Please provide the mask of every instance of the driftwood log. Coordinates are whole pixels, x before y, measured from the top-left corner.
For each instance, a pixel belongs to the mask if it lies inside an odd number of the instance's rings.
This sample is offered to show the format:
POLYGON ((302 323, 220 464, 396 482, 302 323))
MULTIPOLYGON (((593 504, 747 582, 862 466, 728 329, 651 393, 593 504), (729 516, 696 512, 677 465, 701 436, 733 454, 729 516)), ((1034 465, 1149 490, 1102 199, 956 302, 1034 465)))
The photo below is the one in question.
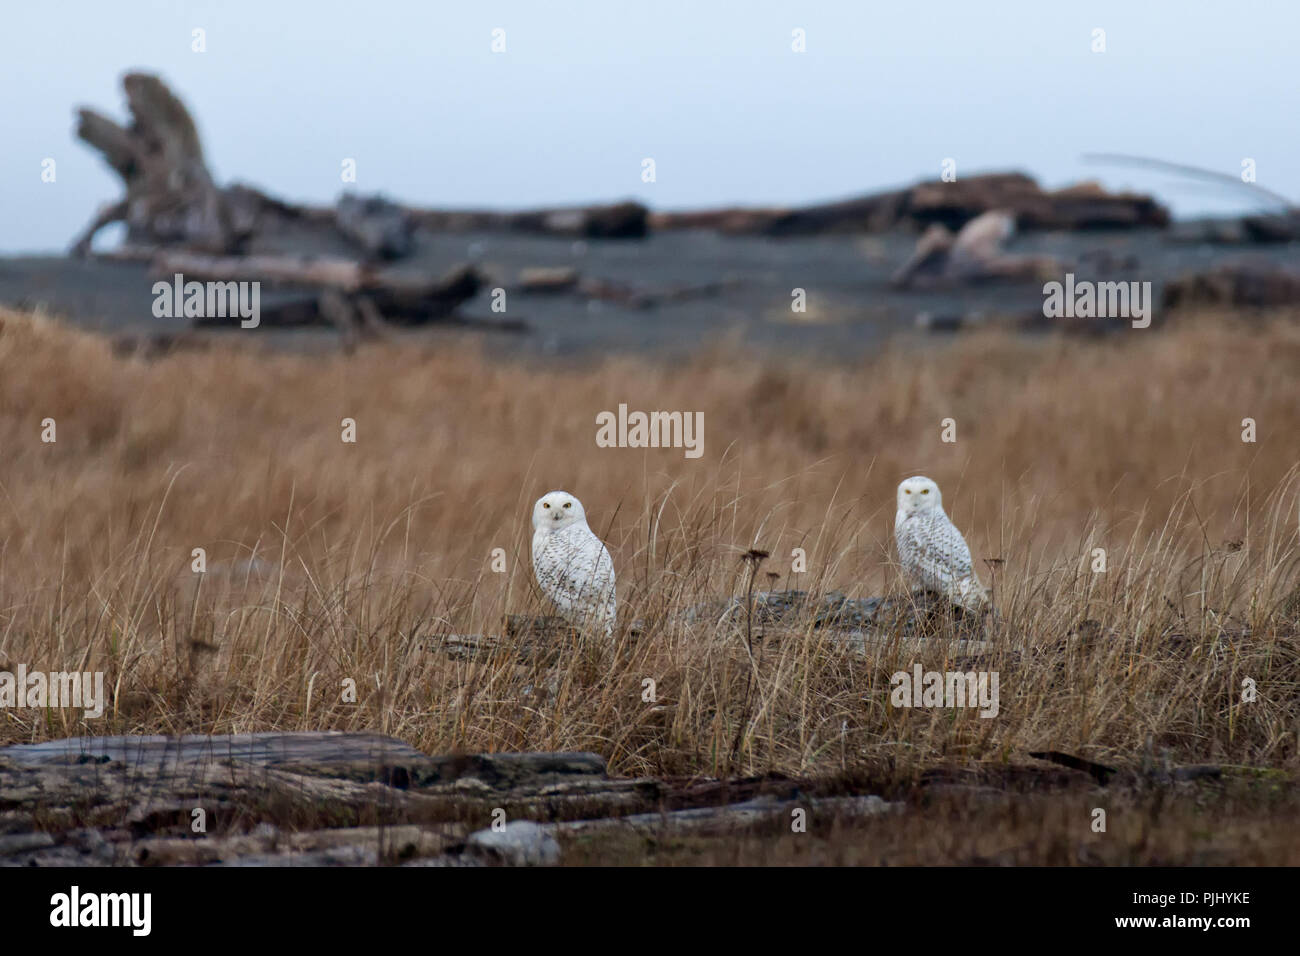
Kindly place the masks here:
MULTIPOLYGON (((494 866, 627 859, 629 837, 638 844, 710 839, 718 847, 734 847, 738 840, 788 839, 793 809, 805 810, 808 832, 849 837, 848 831, 888 814, 890 826, 903 826, 936 799, 946 815, 960 807, 1006 807, 1021 815, 1025 796, 1047 788, 1065 793, 1212 793, 1235 769, 1213 765, 1167 766, 1132 760, 1104 764, 1055 749, 1026 755, 1045 762, 937 766, 924 771, 905 804, 860 791, 861 780, 850 777, 611 778, 600 755, 582 752, 427 755, 394 738, 372 733, 305 732, 221 735, 82 737, 0 748, 0 866, 343 865, 494 866)), ((1259 772, 1235 767, 1242 776, 1259 772)))
POLYGON ((412 217, 404 207, 380 197, 360 197, 348 194, 341 197, 335 208, 334 220, 339 232, 373 259, 396 260, 409 256, 415 249, 415 224, 412 217))
POLYGON ((126 127, 89 108, 78 111, 77 136, 96 151, 125 184, 125 197, 102 208, 72 246, 75 253, 86 254, 97 231, 112 222, 125 222, 128 242, 160 245, 177 244, 217 253, 235 248, 249 225, 237 203, 226 197, 213 181, 205 160, 196 125, 183 103, 154 75, 130 72, 122 79, 131 121, 126 127))
POLYGON ((1064 273, 1064 263, 1052 256, 1008 254, 1003 248, 1016 230, 1015 216, 1009 211, 995 210, 983 213, 967 222, 955 235, 944 224, 932 223, 919 239, 912 255, 895 273, 890 282, 897 288, 905 288, 921 280, 934 284, 959 284, 998 280, 1021 281, 1038 281, 1064 273))
POLYGON ((1189 274, 1167 283, 1164 290, 1162 304, 1169 309, 1203 307, 1274 307, 1300 304, 1300 271, 1270 262, 1242 259, 1223 263, 1206 270, 1189 274))
POLYGON ((837 202, 794 208, 739 208, 652 214, 650 224, 653 229, 708 228, 732 234, 788 236, 840 233, 881 232, 903 227, 919 231, 935 223, 955 231, 981 214, 995 210, 1008 210, 1020 229, 1110 229, 1146 226, 1163 227, 1169 223, 1169 212, 1149 196, 1126 193, 1113 194, 1090 182, 1054 191, 1043 190, 1032 178, 1018 173, 1001 173, 963 177, 951 182, 924 182, 911 187, 837 202))
POLYGON ((124 125, 89 107, 79 109, 76 135, 99 154, 123 182, 124 197, 101 208, 72 244, 73 254, 87 255, 96 234, 109 223, 125 223, 128 246, 171 248, 216 255, 244 253, 257 244, 301 242, 314 235, 323 240, 342 239, 368 261, 390 261, 405 258, 415 250, 418 227, 436 231, 506 231, 585 238, 644 237, 647 232, 647 209, 634 202, 517 212, 414 210, 381 197, 344 194, 333 208, 293 205, 243 185, 218 186, 209 170, 195 120, 183 102, 154 74, 131 72, 122 79, 130 120, 124 125))
POLYGON ((1209 218, 1181 221, 1171 226, 1168 238, 1175 242, 1194 244, 1239 246, 1254 244, 1270 244, 1294 242, 1300 240, 1300 211, 1292 210, 1284 213, 1254 215, 1231 219, 1209 218))
MULTIPOLYGON (((380 197, 343 196, 334 207, 299 206, 276 199, 246 185, 217 186, 209 172, 194 119, 179 98, 155 75, 131 72, 122 79, 131 120, 125 126, 90 108, 80 109, 76 134, 124 181, 125 197, 102 208, 72 246, 76 253, 86 254, 97 231, 111 222, 125 222, 129 245, 175 247, 212 254, 242 253, 258 242, 292 233, 293 242, 315 232, 344 240, 367 260, 390 261, 407 257, 416 247, 418 229, 434 232, 509 232, 588 239, 643 238, 653 229, 716 229, 727 233, 784 236, 885 231, 901 227, 920 231, 935 223, 956 231, 981 214, 998 209, 1009 211, 1020 229, 1109 229, 1168 225, 1168 212, 1148 195, 1108 192, 1094 182, 1044 191, 1032 178, 1019 173, 978 174, 948 182, 928 182, 842 201, 791 208, 730 208, 653 214, 635 201, 518 211, 424 209, 408 207, 380 197)), ((1253 239, 1275 241, 1295 235, 1297 219, 1285 217, 1254 217, 1244 225, 1253 239)))
POLYGON ((74 254, 86 255, 98 230, 118 221, 127 225, 126 244, 138 248, 176 248, 211 254, 238 253, 262 234, 280 232, 291 222, 337 233, 362 250, 368 258, 395 259, 411 252, 411 224, 403 211, 381 199, 365 200, 346 196, 327 214, 286 203, 244 185, 218 186, 209 171, 195 121, 185 105, 156 75, 132 72, 122 79, 130 120, 125 126, 91 108, 79 109, 76 135, 102 157, 123 182, 124 197, 101 208, 71 246, 74 254))
POLYGON ((544 865, 560 862, 562 839, 605 833, 734 833, 787 819, 793 801, 830 827, 890 809, 879 797, 816 796, 814 788, 796 781, 669 782, 652 778, 611 779, 602 758, 592 753, 530 753, 429 756, 396 739, 370 733, 307 732, 224 735, 85 737, 0 748, 0 791, 6 799, 0 830, 0 865, 369 865, 403 863, 419 865, 544 865), (502 810, 509 823, 493 827, 502 810))
MULTIPOLYGON (((922 591, 907 595, 849 598, 837 590, 817 596, 801 590, 756 592, 748 604, 743 596, 716 599, 687 608, 669 621, 628 621, 626 632, 633 641, 661 628, 688 627, 700 638, 710 635, 732 641, 747 635, 757 642, 781 642, 812 630, 847 653, 873 657, 892 654, 904 645, 915 652, 937 644, 942 651, 960 656, 982 655, 991 649, 988 615, 977 617, 936 594, 922 591)), ((500 634, 433 634, 424 643, 425 650, 458 659, 512 657, 531 665, 553 666, 582 636, 558 616, 506 615, 500 634)))
POLYGON ((517 286, 524 293, 536 295, 572 295, 591 301, 603 301, 634 309, 647 309, 666 304, 715 297, 739 285, 736 280, 728 280, 655 286, 643 283, 631 283, 592 277, 582 277, 575 267, 562 266, 558 267, 534 267, 522 269, 518 275, 517 286))
POLYGON ((643 238, 649 233, 649 213, 644 205, 626 200, 619 203, 511 212, 464 210, 413 209, 409 213, 418 225, 435 232, 506 232, 594 239, 643 238))
MULTIPOLYGON (((153 275, 164 279, 179 275, 187 282, 264 282, 271 286, 305 290, 302 296, 261 310, 261 324, 271 327, 334 325, 347 335, 361 331, 381 335, 388 325, 415 326, 437 321, 481 325, 514 332, 526 326, 519 320, 472 320, 454 315, 458 306, 479 293, 484 277, 471 266, 457 266, 439 278, 399 267, 377 267, 363 262, 333 257, 257 256, 211 256, 179 251, 159 251, 152 254, 153 275)), ((238 325, 239 316, 203 316, 194 320, 197 327, 238 325)))

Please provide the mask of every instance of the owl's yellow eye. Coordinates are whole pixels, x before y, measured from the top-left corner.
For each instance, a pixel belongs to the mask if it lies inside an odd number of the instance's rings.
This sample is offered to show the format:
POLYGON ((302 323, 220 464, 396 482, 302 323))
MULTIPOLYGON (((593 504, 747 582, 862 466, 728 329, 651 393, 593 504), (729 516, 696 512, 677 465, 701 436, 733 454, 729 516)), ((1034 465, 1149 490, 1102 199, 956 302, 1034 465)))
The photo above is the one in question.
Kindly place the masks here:
POLYGON ((550 507, 549 503, 543 503, 543 507, 548 510, 550 507))
POLYGON ((571 502, 566 502, 563 507, 567 509, 571 507, 571 502))
POLYGON ((909 495, 913 493, 912 492, 910 489, 905 489, 905 493, 909 495))
POLYGON ((923 494, 927 494, 929 493, 929 489, 927 487, 926 489, 922 489, 921 493, 923 494))

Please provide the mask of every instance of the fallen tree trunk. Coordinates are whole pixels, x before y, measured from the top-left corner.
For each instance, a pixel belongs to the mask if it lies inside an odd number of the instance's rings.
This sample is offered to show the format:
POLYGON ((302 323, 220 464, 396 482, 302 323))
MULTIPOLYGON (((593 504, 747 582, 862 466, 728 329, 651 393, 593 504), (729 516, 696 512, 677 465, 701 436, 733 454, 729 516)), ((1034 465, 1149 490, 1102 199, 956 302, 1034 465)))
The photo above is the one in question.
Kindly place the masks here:
POLYGON ((1007 210, 1021 229, 1111 229, 1167 226, 1169 213, 1150 196, 1128 193, 1110 194, 1093 182, 1054 191, 1043 190, 1032 178, 1016 172, 966 176, 950 182, 927 181, 910 187, 834 202, 791 208, 733 208, 654 214, 649 222, 654 229, 715 229, 725 233, 779 236, 882 232, 900 227, 919 231, 934 223, 956 231, 976 217, 994 210, 1007 210))
POLYGON ((332 288, 347 293, 360 292, 373 278, 374 272, 357 261, 331 257, 261 256, 231 256, 217 257, 185 252, 163 251, 152 256, 153 272, 160 276, 183 275, 187 281, 257 281, 278 284, 332 288))
MULTIPOLYGON (((278 240, 293 231, 292 241, 343 239, 370 260, 389 261, 406 257, 415 249, 415 219, 408 209, 380 197, 342 196, 334 208, 299 207, 238 184, 219 188, 208 169, 195 122, 185 105, 156 75, 132 72, 122 79, 131 120, 125 126, 90 108, 79 109, 76 135, 100 156, 123 182, 124 197, 102 207, 73 242, 72 254, 87 255, 97 232, 111 223, 126 223, 128 246, 170 248, 218 255, 244 252, 255 240, 278 240)), ((613 214, 593 211, 586 221, 590 232, 597 233, 613 214)))
MULTIPOLYGON (((666 807, 668 825, 705 829, 760 823, 782 807, 774 798, 755 806, 757 815, 733 806, 716 813, 704 808, 760 795, 758 780, 740 780, 714 786, 640 778, 610 779, 603 757, 589 752, 482 753, 429 756, 394 738, 372 733, 289 732, 230 735, 81 737, 0 748, 0 790, 6 798, 0 863, 34 865, 372 865, 423 860, 442 865, 534 862, 515 838, 519 830, 560 834, 562 821, 590 820, 592 830, 665 824, 656 810, 666 807), (496 815, 504 811, 514 828, 505 838, 489 838, 496 815)), ((867 796, 851 809, 829 800, 842 819, 877 810, 882 801, 867 796)), ((782 798, 794 795, 797 784, 779 784, 782 798)))
MULTIPOLYGON (((336 325, 346 332, 362 329, 380 333, 386 324, 413 326, 451 318, 459 305, 478 294, 484 279, 472 266, 457 266, 438 278, 424 273, 390 267, 377 267, 353 260, 330 257, 265 256, 208 256, 185 252, 163 251, 153 257, 153 272, 160 277, 175 277, 175 282, 265 282, 272 285, 312 290, 312 295, 261 310, 261 323, 270 326, 336 325)), ((196 327, 238 325, 239 316, 202 316, 195 318, 196 327)), ((516 330, 526 327, 520 322, 493 321, 487 324, 504 329, 516 330)))
POLYGON ((634 202, 512 212, 467 210, 410 209, 409 213, 420 226, 435 232, 513 232, 581 238, 644 238, 649 232, 649 214, 645 206, 634 202))
POLYGON ((1206 270, 1185 275, 1167 283, 1163 295, 1163 307, 1167 309, 1205 307, 1271 307, 1289 306, 1300 303, 1300 272, 1271 262, 1243 259, 1223 263, 1206 270))
MULTIPOLYGON (((223 255, 242 254, 254 248, 326 248, 344 242, 370 262, 401 260, 415 251, 417 229, 439 232, 506 232, 586 239, 642 238, 652 229, 716 229, 729 234, 788 236, 884 231, 901 227, 918 231, 935 223, 956 231, 976 217, 995 209, 1007 210, 1021 229, 1080 229, 1164 227, 1169 213, 1149 196, 1127 193, 1111 194, 1093 182, 1053 191, 1043 190, 1032 178, 1016 173, 977 175, 946 182, 930 182, 841 201, 790 208, 733 208, 652 214, 635 201, 519 211, 419 209, 376 197, 342 196, 333 208, 293 205, 239 184, 219 188, 208 169, 195 122, 184 105, 157 76, 130 72, 122 80, 132 121, 125 126, 90 108, 80 109, 76 135, 99 154, 124 183, 124 197, 102 207, 72 245, 74 254, 86 255, 97 232, 112 222, 126 223, 128 244, 223 255)), ((1261 220, 1247 224, 1261 237, 1280 238, 1294 234, 1293 220, 1261 220)))
MULTIPOLYGON (((710 635, 729 641, 739 635, 749 635, 756 641, 777 643, 814 632, 846 652, 871 657, 896 649, 902 642, 918 652, 932 646, 959 655, 984 654, 992 649, 986 616, 976 616, 936 594, 924 591, 906 595, 850 598, 837 591, 815 596, 804 590, 756 592, 748 604, 743 596, 720 598, 687 608, 667 620, 633 619, 624 630, 633 642, 650 633, 681 626, 692 630, 697 638, 710 635)), ((511 658, 528 665, 550 667, 583 635, 560 617, 507 614, 499 634, 435 633, 422 645, 424 650, 461 660, 511 658)))

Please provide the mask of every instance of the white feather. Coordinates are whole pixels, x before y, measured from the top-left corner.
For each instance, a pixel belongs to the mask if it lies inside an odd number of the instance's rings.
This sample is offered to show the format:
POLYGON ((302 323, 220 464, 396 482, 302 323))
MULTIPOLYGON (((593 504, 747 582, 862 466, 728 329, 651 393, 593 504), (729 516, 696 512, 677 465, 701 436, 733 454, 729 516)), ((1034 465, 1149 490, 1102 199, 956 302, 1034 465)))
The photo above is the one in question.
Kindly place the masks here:
POLYGON ((588 526, 582 504, 573 496, 561 490, 546 494, 535 503, 533 515, 532 557, 536 580, 541 590, 555 605, 560 615, 573 626, 582 629, 592 628, 612 637, 616 616, 615 574, 609 551, 588 526))
POLYGON ((938 485, 925 476, 915 476, 902 482, 898 489, 898 507, 895 524, 895 541, 899 559, 905 578, 912 587, 942 594, 964 608, 978 612, 988 605, 988 593, 974 573, 969 547, 960 532, 945 514, 938 485))

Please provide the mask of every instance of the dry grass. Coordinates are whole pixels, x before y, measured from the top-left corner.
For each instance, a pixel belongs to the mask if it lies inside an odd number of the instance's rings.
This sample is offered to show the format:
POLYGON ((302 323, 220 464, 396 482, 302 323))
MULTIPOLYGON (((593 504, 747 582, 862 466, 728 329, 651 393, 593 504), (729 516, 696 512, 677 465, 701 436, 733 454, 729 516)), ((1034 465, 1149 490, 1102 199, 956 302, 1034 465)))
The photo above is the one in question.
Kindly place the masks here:
MULTIPOLYGON (((0 666, 106 671, 114 700, 93 733, 375 728, 427 750, 595 749, 620 773, 872 773, 907 780, 932 764, 1016 762, 1032 749, 1062 749, 1121 764, 1207 761, 1297 770, 1300 727, 1297 542, 1300 327, 1290 322, 1250 326, 1228 319, 1125 334, 1105 343, 974 336, 917 350, 900 343, 861 367, 822 367, 716 351, 687 366, 617 358, 578 368, 486 359, 470 344, 374 346, 350 356, 294 356, 226 347, 150 360, 114 357, 107 342, 41 318, 0 312, 0 666), (888 674, 911 665, 913 653, 896 643, 867 659, 842 650, 809 627, 764 644, 755 665, 735 630, 682 623, 668 612, 721 593, 744 593, 747 549, 770 550, 756 583, 866 594, 899 589, 891 542, 895 483, 914 472, 933 476, 977 558, 1002 557, 996 584, 1001 620, 987 667, 1001 671, 1001 714, 990 721, 971 711, 890 709, 888 674), (528 519, 533 499, 555 487, 575 492, 613 553, 625 617, 655 621, 640 639, 566 647, 554 672, 504 651, 469 663, 425 650, 437 632, 497 632, 503 613, 544 611, 530 580, 528 519), (595 414, 622 401, 634 409, 703 411, 705 454, 595 447, 595 414), (790 574, 792 548, 808 551, 808 573, 790 574), (207 549, 207 574, 189 571, 194 547, 207 549), (343 417, 357 420, 357 444, 339 440, 343 417), (1243 417, 1257 420, 1258 443, 1240 441, 1243 417), (1108 572, 1091 573, 1094 547, 1107 548, 1108 572), (957 443, 940 441, 941 419, 956 419, 957 443), (40 442, 44 418, 57 419, 57 443, 40 442), (1259 701, 1241 702, 1245 677, 1257 682, 1259 701), (506 573, 489 568, 494 547, 507 552, 506 573), (358 702, 341 699, 346 678, 357 681, 358 702), (644 679, 656 681, 657 703, 642 701, 644 679)), ((0 713, 0 741, 32 741, 85 731, 74 711, 0 713)), ((944 643, 919 657, 927 667, 945 667, 944 643)))

